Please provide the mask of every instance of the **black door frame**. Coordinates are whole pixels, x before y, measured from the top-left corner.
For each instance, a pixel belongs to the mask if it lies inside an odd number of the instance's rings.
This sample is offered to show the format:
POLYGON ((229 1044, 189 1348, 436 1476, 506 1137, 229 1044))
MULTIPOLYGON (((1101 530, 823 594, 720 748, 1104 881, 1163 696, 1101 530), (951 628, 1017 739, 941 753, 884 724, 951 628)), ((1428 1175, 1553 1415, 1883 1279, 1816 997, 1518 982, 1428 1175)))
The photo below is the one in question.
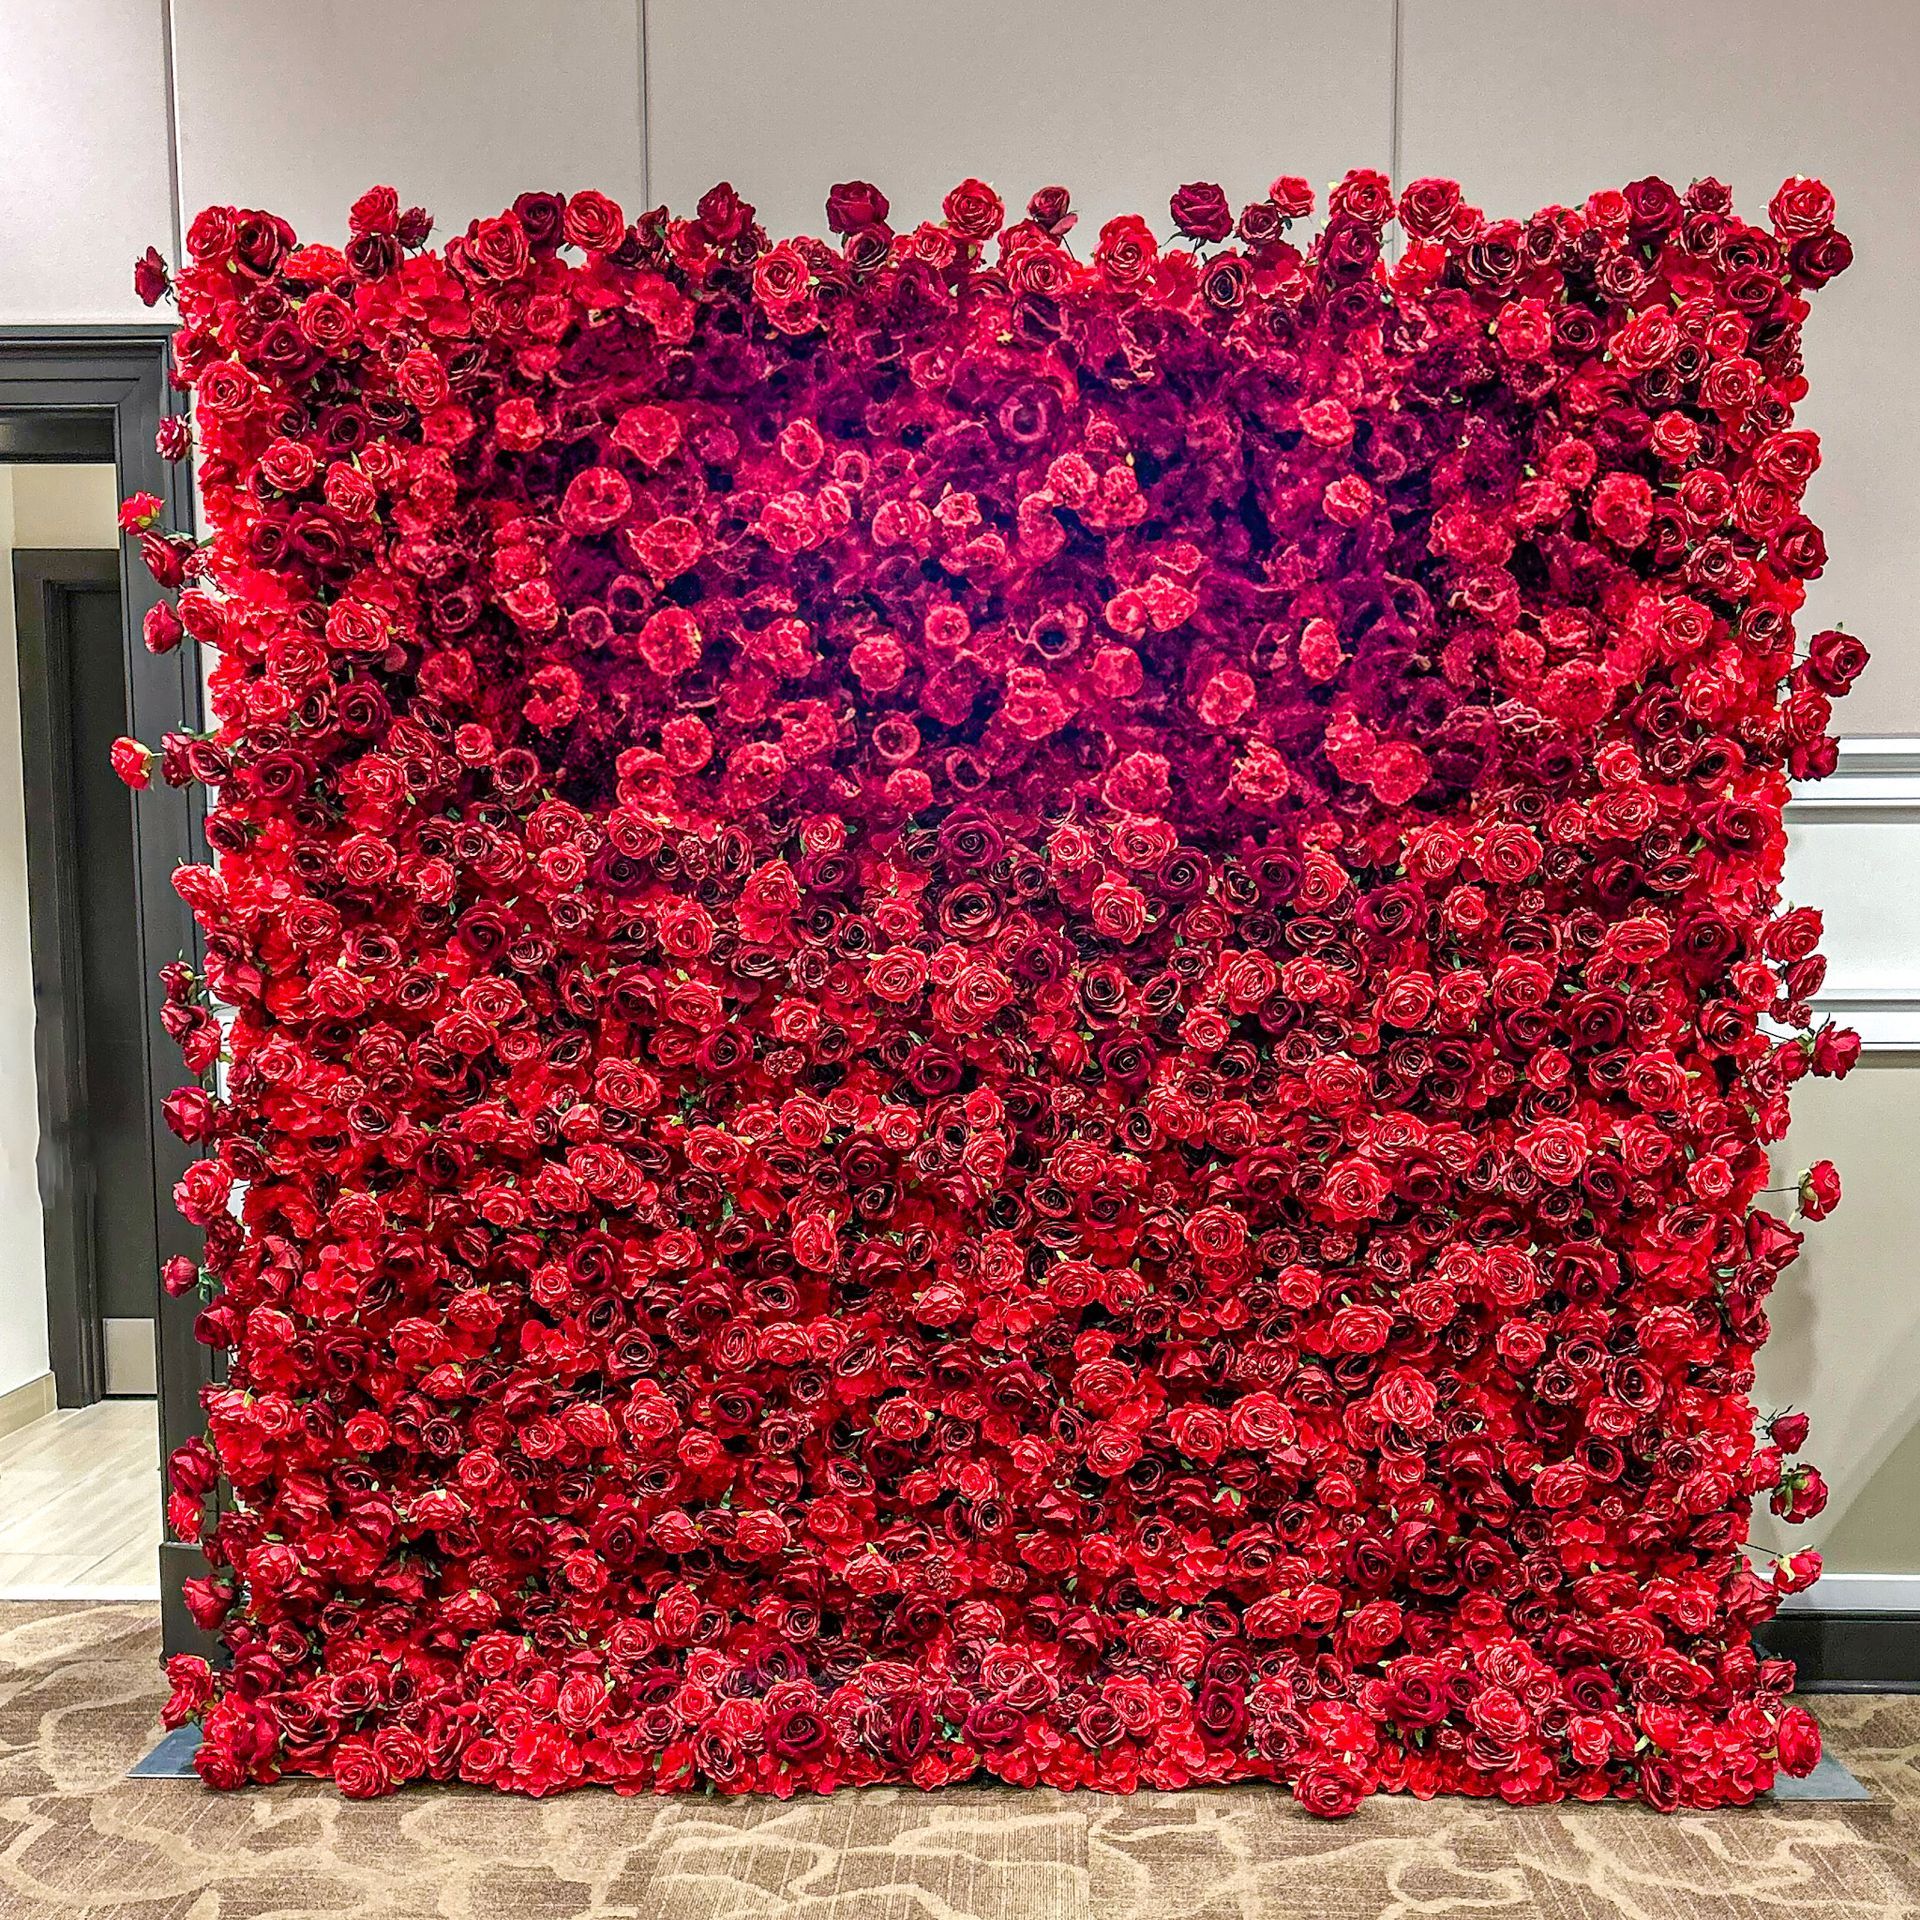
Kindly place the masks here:
MULTIPOLYGON (((148 491, 164 502, 163 525, 189 531, 194 523, 193 493, 186 469, 159 456, 155 436, 163 418, 186 413, 186 400, 168 381, 171 328, 162 324, 58 327, 0 327, 0 461, 75 460, 109 426, 119 496, 148 491)), ((160 967, 183 956, 197 962, 201 952, 197 925, 171 883, 176 866, 204 859, 204 809, 198 788, 174 789, 158 783, 133 798, 136 912, 146 1007, 145 1062, 153 1206, 159 1255, 199 1254, 198 1235, 177 1216, 171 1191, 192 1156, 164 1125, 163 1102, 185 1076, 176 1048, 163 1031, 160 967)), ((162 596, 141 562, 133 539, 121 538, 119 576, 130 733, 157 748, 163 734, 202 727, 201 660, 190 637, 172 654, 153 656, 142 643, 143 616, 162 596)), ((208 1352, 193 1339, 195 1301, 166 1297, 154 1278, 158 1348, 158 1416, 163 1455, 203 1430, 200 1390, 212 1378, 208 1352)), ((205 1643, 181 1601, 182 1581, 206 1568, 199 1548, 167 1536, 159 1567, 165 1643, 169 1651, 205 1643)))
POLYGON ((105 1379, 90 1162, 78 1150, 86 1126, 87 1038, 81 967, 79 864, 71 724, 65 710, 72 693, 72 617, 77 593, 120 588, 120 556, 111 550, 14 548, 12 557, 30 912, 30 933, 40 1131, 38 1169, 45 1233, 49 1346, 59 1406, 82 1407, 104 1397, 105 1379))

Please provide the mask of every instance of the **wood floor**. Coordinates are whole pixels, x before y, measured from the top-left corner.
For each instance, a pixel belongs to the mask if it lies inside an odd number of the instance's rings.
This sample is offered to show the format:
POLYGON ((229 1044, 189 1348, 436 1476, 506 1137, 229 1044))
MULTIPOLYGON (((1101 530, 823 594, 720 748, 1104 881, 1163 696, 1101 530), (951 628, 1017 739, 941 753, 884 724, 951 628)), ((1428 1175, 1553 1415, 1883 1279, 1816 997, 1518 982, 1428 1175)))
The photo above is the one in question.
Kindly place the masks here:
POLYGON ((162 1503, 155 1408, 151 1400, 105 1400, 83 1409, 58 1410, 0 1439, 0 1599, 47 1598, 156 1599, 162 1503))

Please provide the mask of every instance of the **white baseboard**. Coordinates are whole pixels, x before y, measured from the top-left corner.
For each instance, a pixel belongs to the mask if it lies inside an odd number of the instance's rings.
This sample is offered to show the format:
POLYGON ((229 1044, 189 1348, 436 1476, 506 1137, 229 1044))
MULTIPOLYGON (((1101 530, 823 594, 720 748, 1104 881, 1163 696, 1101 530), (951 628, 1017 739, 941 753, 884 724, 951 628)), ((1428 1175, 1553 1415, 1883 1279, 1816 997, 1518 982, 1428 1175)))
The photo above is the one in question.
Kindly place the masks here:
POLYGON ((1836 1573, 1823 1575, 1809 1590, 1785 1598, 1782 1611, 1877 1612, 1920 1612, 1920 1573, 1836 1573))
POLYGON ((57 1400, 54 1376, 50 1371, 0 1395, 0 1436, 8 1435, 55 1411, 57 1400))
POLYGON ((158 1602, 160 1595, 158 1585, 111 1584, 31 1587, 0 1587, 0 1606, 22 1602, 45 1603, 66 1601, 104 1603, 158 1602))

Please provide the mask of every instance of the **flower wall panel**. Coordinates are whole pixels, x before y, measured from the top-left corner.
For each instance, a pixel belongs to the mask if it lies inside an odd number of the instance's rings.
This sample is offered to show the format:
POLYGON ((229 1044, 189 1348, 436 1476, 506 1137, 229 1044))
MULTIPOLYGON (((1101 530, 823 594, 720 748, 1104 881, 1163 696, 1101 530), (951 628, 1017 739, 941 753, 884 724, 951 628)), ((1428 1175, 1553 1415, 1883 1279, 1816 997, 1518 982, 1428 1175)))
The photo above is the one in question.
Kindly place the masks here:
MULTIPOLYGON (((1717 185, 1643 181, 1522 222, 1489 222, 1433 178, 1399 196, 1405 251, 1382 263, 1393 192, 1356 171, 1303 251, 1312 192, 1290 177, 1237 211, 1216 186, 1181 187, 1167 235, 1123 215, 1086 234, 1057 188, 1015 218, 976 180, 915 226, 859 181, 833 189, 826 239, 774 240, 726 187, 684 219, 533 193, 428 253, 425 217, 380 189, 355 204, 347 248, 306 245, 270 214, 205 211, 178 286, 213 538, 202 550, 127 509, 177 606, 148 635, 217 645, 212 737, 162 743, 161 774, 211 784, 214 867, 180 876, 206 931, 206 973, 169 969, 173 1028, 202 1078, 221 1049, 209 997, 235 1009, 223 1097, 183 1088, 171 1117, 203 1150, 179 1197, 207 1238, 201 1332, 230 1356, 202 1443, 175 1455, 173 1521, 210 1553, 192 1600, 227 1660, 173 1664, 216 1785, 317 1772, 360 1794, 428 1775, 540 1792, 582 1783, 781 1792, 972 1777, 1111 1788, 1270 1777, 1325 1814, 1381 1789, 1721 1805, 1812 1763, 1817 1737, 1750 1633, 1816 1564, 1746 1559, 1750 1498, 1803 1517, 1823 1498, 1798 1414, 1756 1430, 1750 1391, 1768 1291, 1800 1235, 1761 1194, 1795 1079, 1846 1070, 1855 1042, 1813 1018, 1818 914, 1778 904, 1787 784, 1831 767, 1831 701, 1861 669, 1857 641, 1795 626, 1824 549, 1798 504, 1819 446, 1793 423, 1807 298, 1848 262, 1824 187, 1790 179, 1755 226, 1717 185)), ((1824 1163, 1797 1196, 1814 1219, 1838 1198, 1824 1163)))

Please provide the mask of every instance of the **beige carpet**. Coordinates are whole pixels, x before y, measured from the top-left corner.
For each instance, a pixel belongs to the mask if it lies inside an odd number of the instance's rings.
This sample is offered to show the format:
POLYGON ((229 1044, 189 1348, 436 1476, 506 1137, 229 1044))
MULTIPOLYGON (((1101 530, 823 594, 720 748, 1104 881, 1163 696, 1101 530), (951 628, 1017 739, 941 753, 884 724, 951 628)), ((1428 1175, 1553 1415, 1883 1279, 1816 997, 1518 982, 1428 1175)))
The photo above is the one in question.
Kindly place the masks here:
POLYGON ((1216 1920, 1412 1920, 1543 1914, 1557 1920, 1920 1920, 1920 1698, 1854 1696, 1816 1701, 1835 1751, 1877 1792, 1872 1805, 1780 1805, 1709 1817, 1659 1817, 1623 1806, 1535 1811, 1376 1799, 1345 1823, 1318 1824, 1268 1788, 1220 1789, 1119 1798, 995 1789, 871 1791, 801 1802, 629 1799, 588 1791, 537 1804, 469 1789, 431 1789, 355 1805, 312 1783, 218 1796, 189 1781, 127 1782, 124 1771, 158 1733, 157 1620, 146 1604, 0 1604, 0 1915, 182 1920, 269 1920, 275 1916, 448 1916, 463 1920, 558 1920, 601 1915, 650 1920, 1216 1920))

